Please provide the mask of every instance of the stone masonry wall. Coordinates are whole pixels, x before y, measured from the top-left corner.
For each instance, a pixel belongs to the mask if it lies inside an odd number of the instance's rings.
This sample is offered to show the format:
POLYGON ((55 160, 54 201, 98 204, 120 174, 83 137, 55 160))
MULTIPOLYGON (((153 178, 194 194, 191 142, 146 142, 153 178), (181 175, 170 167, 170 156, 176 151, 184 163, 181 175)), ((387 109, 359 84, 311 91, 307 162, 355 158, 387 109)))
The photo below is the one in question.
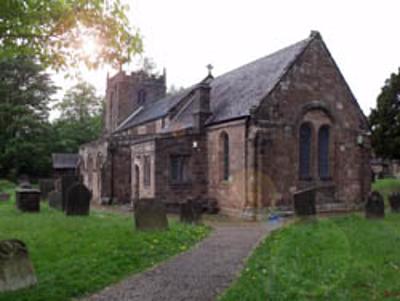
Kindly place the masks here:
POLYGON ((304 187, 325 184, 333 184, 336 189, 336 199, 351 205, 362 200, 370 189, 370 174, 368 165, 369 157, 369 146, 368 137, 364 135, 365 144, 361 146, 357 144, 357 137, 366 133, 367 126, 358 106, 354 101, 351 93, 327 52, 321 40, 315 39, 269 97, 262 104, 255 116, 253 126, 253 131, 262 130, 270 135, 271 143, 268 147, 270 171, 266 172, 277 192, 273 201, 280 205, 292 206, 292 193, 304 187), (299 129, 302 123, 307 121, 313 124, 312 153, 312 178, 307 181, 299 180, 299 129), (330 135, 329 156, 330 162, 330 180, 319 180, 317 163, 318 157, 317 139, 319 127, 324 124, 330 124, 330 135))
POLYGON ((157 139, 156 144, 155 175, 156 197, 174 203, 183 201, 190 197, 194 198, 199 197, 207 199, 208 168, 207 155, 207 146, 205 134, 176 134, 169 137, 157 139), (171 180, 171 156, 176 156, 181 155, 186 157, 188 176, 187 181, 183 183, 173 183, 171 180))
POLYGON ((240 216, 243 210, 246 206, 246 129, 245 119, 226 123, 208 128, 207 138, 208 144, 208 155, 209 169, 208 173, 209 181, 208 191, 209 197, 217 199, 220 209, 223 214, 234 215, 240 216), (226 133, 229 138, 229 148, 230 154, 229 167, 229 180, 223 180, 222 173, 222 153, 221 137, 222 133, 226 133))

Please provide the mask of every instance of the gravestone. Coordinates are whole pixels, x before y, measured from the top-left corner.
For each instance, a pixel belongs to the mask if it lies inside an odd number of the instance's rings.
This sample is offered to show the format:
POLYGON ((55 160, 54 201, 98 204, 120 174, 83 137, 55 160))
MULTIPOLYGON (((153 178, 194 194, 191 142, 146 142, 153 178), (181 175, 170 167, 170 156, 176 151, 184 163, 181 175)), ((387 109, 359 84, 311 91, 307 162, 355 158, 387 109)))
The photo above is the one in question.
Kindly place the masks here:
POLYGON ((135 225, 137 230, 164 230, 168 229, 168 221, 166 213, 166 208, 164 203, 158 200, 154 199, 139 199, 135 204, 134 216, 135 218, 135 225))
POLYGON ((37 281, 32 264, 29 258, 29 254, 26 245, 22 241, 16 240, 4 240, 0 242, 0 292, 11 291, 29 287, 35 285, 37 281))
POLYGON ((396 213, 400 213, 400 193, 398 192, 397 192, 389 195, 388 200, 389 198, 389 202, 391 209, 391 211, 396 213))
POLYGON ((371 192, 368 198, 365 209, 366 211, 366 217, 369 218, 384 218, 385 214, 385 208, 383 196, 378 192, 376 191, 372 191, 374 192, 371 192))
POLYGON ((62 202, 62 210, 64 211, 66 206, 67 196, 67 192, 68 190, 71 186, 79 181, 78 177, 73 175, 65 175, 61 177, 60 186, 61 186, 62 202))
POLYGON ((202 211, 202 203, 199 201, 193 201, 195 200, 189 198, 186 202, 180 204, 180 221, 185 223, 192 224, 196 224, 200 222, 202 211))
POLYGON ((32 186, 30 182, 23 182, 21 183, 20 183, 18 187, 22 189, 32 189, 32 186))
POLYGON ((75 215, 89 215, 90 207, 90 201, 92 196, 90 191, 86 187, 86 186, 80 183, 74 183, 67 191, 67 198, 65 206, 65 213, 70 216, 75 215))
POLYGON ((53 191, 49 193, 48 198, 48 202, 50 207, 54 209, 61 210, 62 210, 62 196, 61 192, 57 191, 53 191))
POLYGON ((6 193, 0 193, 0 201, 4 202, 9 200, 10 196, 10 194, 6 193))
POLYGON ((315 215, 316 213, 316 193, 315 189, 307 189, 305 190, 299 191, 294 194, 294 207, 296 215, 301 216, 306 216, 315 215))
POLYGON ((31 189, 20 188, 16 189, 16 205, 19 210, 23 212, 39 212, 40 210, 40 191, 37 189, 31 189))
POLYGON ((39 187, 41 194, 42 201, 43 200, 48 198, 48 194, 55 189, 54 180, 52 179, 43 179, 39 180, 39 187))
POLYGON ((21 175, 18 179, 18 186, 22 188, 31 188, 31 184, 30 181, 29 176, 25 175, 21 175))

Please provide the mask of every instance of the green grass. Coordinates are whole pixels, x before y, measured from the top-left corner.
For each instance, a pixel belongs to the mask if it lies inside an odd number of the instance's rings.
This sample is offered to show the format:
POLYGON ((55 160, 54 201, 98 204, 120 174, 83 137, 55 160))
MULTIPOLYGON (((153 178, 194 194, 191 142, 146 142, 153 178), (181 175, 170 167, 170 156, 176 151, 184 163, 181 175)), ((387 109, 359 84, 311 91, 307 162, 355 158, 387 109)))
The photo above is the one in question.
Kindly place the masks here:
POLYGON ((238 280, 225 293, 220 300, 225 301, 239 300, 243 301, 288 300, 400 300, 400 215, 389 214, 384 220, 366 220, 363 216, 354 214, 348 216, 297 223, 274 233, 263 242, 255 251, 248 261, 238 280))
POLYGON ((385 198, 386 201, 388 196, 391 193, 396 192, 400 192, 400 180, 396 179, 380 179, 382 180, 378 180, 372 185, 372 189, 375 190, 379 191, 385 198))
MULTIPOLYGON (((170 225, 170 230, 163 232, 134 232, 132 218, 128 215, 124 216, 116 213, 92 212, 89 217, 67 217, 57 211, 50 209, 42 203, 41 213, 20 213, 15 208, 14 198, 11 202, 0 202, 0 240, 15 238, 20 239, 27 244, 39 282, 36 287, 12 293, 0 293, 0 300, 36 301, 67 300, 96 291, 129 275, 140 272, 180 252, 185 251, 207 235, 209 229, 204 226, 188 226, 173 221, 170 225)), ((0 191, 7 191, 13 193, 13 186, 1 180, 0 185, 0 191)))

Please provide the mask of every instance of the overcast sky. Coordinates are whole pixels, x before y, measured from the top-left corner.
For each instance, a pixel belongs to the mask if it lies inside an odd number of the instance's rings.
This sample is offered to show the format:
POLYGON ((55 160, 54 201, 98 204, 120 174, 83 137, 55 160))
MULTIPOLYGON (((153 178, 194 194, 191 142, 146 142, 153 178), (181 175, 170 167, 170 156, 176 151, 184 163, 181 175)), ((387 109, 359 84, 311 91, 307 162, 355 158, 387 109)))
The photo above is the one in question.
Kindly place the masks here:
MULTIPOLYGON (((399 23, 400 1, 391 0, 371 1, 337 0, 333 1, 309 0, 296 1, 282 0, 271 1, 265 0, 204 0, 200 1, 188 0, 128 0, 131 8, 129 15, 133 26, 139 28, 144 40, 145 55, 152 58, 160 71, 165 67, 167 71, 167 86, 175 85, 185 87, 199 81, 206 76, 206 65, 210 63, 214 66, 214 77, 308 37, 311 30, 319 31, 364 111, 367 115, 371 107, 375 107, 376 98, 386 78, 400 66, 400 28, 399 23)), ((94 84, 102 95, 104 94, 107 71, 113 74, 112 70, 100 70, 96 72, 87 72, 85 79, 94 84)), ((56 83, 68 86, 59 76, 56 83)))

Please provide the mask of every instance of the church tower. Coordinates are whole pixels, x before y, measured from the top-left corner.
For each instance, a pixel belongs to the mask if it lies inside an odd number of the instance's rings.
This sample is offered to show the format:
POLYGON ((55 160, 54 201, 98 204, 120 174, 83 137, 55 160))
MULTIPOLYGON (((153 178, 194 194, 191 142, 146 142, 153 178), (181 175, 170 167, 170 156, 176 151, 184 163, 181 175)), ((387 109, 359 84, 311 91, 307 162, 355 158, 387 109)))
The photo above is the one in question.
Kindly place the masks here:
POLYGON ((129 75, 122 71, 121 71, 112 77, 107 79, 105 114, 104 122, 105 126, 105 134, 110 134, 129 116, 140 107, 149 105, 166 96, 166 77, 165 72, 161 75, 147 74, 149 73, 143 71, 133 72, 129 75))

